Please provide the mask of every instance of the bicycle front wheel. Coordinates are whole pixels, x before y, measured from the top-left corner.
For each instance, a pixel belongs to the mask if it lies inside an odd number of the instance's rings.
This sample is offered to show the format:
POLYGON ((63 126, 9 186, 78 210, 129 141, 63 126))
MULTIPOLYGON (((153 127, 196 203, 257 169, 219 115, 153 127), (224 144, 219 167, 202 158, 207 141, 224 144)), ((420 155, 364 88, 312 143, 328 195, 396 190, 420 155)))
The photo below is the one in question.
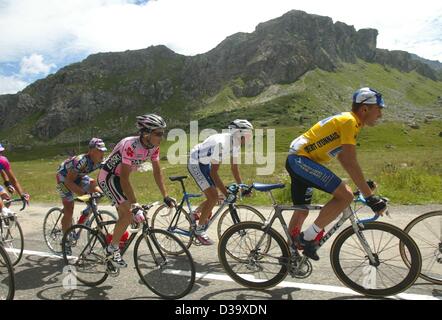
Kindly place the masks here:
MULTIPOLYGON (((420 275, 420 277, 435 284, 442 284, 442 211, 433 211, 422 215, 416 218, 409 223, 404 230, 409 236, 411 236, 418 246, 420 250, 422 258, 422 269, 420 275)), ((401 253, 402 257, 407 264, 410 265, 410 259, 404 245, 401 243, 401 253)))
POLYGON ((1 223, 2 226, 1 231, 1 242, 5 250, 9 254, 10 261, 13 266, 17 265, 21 258, 23 254, 24 246, 24 238, 22 229, 15 215, 10 217, 3 217, 1 223))
MULTIPOLYGON (((253 207, 246 205, 235 205, 236 212, 239 220, 235 223, 250 221, 265 224, 265 218, 263 214, 253 207)), ((231 226, 235 224, 234 220, 232 219, 232 215, 228 207, 221 215, 217 226, 218 238, 220 239, 224 232, 231 226)))
POLYGON ((190 292, 195 281, 195 268, 193 259, 189 251, 179 239, 174 235, 164 230, 156 229, 149 229, 138 238, 134 250, 134 261, 136 269, 141 279, 146 286, 156 294, 161 297, 167 299, 178 299, 190 292), (176 247, 179 247, 183 254, 179 255, 172 254, 164 250, 160 244, 167 240, 169 243, 174 242, 176 247))
POLYGON ((365 223, 363 228, 356 234, 351 226, 342 231, 333 243, 330 254, 331 264, 336 275, 344 284, 355 291, 368 296, 383 297, 397 294, 409 288, 415 281, 419 274, 421 267, 421 258, 418 247, 410 237, 400 229, 392 225, 379 222, 365 223), (400 250, 401 242, 410 257, 410 266, 406 264, 401 257, 400 250), (375 261, 370 261, 367 251, 371 252, 375 261))
POLYGON ((58 254, 62 253, 61 243, 63 236, 63 232, 62 228, 61 221, 63 217, 63 212, 61 208, 55 207, 49 210, 46 215, 44 219, 43 226, 43 235, 46 243, 48 247, 53 253, 58 254))
POLYGON ((266 233, 262 224, 255 222, 242 222, 228 228, 221 238, 218 248, 218 254, 220 262, 228 275, 236 282, 246 287, 254 289, 265 289, 275 286, 285 278, 288 272, 288 268, 290 257, 289 249, 286 242, 278 232, 271 228, 266 233))
MULTIPOLYGON (((167 205, 162 205, 153 213, 151 221, 151 225, 153 229, 162 229, 172 233, 184 244, 187 249, 191 246, 193 239, 193 234, 191 225, 191 221, 189 215, 186 210, 182 208, 178 218, 178 222, 176 222, 176 213, 174 209, 172 213, 167 205)), ((179 255, 185 252, 183 250, 173 251, 172 246, 168 243, 160 243, 165 251, 171 254, 175 254, 179 255)))
POLYGON ((79 281, 88 286, 96 286, 104 282, 108 276, 108 264, 106 261, 106 246, 105 241, 101 235, 97 230, 94 230, 84 225, 74 225, 68 229, 62 240, 63 258, 67 267, 64 268, 63 273, 72 272, 79 281))
POLYGON ((0 244, 0 300, 11 300, 14 298, 15 290, 15 282, 13 268, 9 257, 4 248, 0 244))

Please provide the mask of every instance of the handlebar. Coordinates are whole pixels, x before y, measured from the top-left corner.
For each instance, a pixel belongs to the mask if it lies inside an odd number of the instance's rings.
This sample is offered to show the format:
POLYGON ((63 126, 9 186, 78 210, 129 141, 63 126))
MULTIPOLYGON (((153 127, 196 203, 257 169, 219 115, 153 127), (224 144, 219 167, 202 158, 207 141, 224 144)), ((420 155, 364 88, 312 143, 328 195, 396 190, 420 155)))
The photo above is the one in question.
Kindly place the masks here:
MULTIPOLYGON (((356 197, 354 200, 355 203, 362 203, 360 204, 366 205, 366 201, 359 190, 357 190, 357 191, 353 193, 356 197)), ((372 222, 376 221, 380 216, 379 214, 375 213, 373 217, 359 220, 359 222, 363 223, 372 222)), ((387 203, 389 202, 389 199, 385 197, 379 197, 387 203)), ((390 216, 389 214, 388 207, 387 210, 384 212, 386 216, 390 216)))
POLYGON ((16 199, 4 200, 3 199, 3 203, 6 205, 8 205, 15 202, 22 202, 23 204, 21 209, 19 210, 22 211, 25 209, 26 205, 26 201, 20 198, 14 198, 16 199))

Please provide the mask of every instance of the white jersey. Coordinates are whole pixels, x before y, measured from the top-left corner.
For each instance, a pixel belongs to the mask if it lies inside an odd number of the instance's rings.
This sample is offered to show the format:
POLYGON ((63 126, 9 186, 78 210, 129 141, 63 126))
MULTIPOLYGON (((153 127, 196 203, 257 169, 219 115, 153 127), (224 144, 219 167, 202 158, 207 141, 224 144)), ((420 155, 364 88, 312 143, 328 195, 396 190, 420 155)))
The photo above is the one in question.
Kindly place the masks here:
POLYGON ((229 159, 230 157, 237 158, 240 156, 241 146, 239 141, 234 140, 231 133, 223 133, 221 134, 216 134, 209 137, 201 143, 192 148, 190 155, 190 161, 203 164, 209 164, 212 162, 216 163, 220 163, 222 159, 229 159))

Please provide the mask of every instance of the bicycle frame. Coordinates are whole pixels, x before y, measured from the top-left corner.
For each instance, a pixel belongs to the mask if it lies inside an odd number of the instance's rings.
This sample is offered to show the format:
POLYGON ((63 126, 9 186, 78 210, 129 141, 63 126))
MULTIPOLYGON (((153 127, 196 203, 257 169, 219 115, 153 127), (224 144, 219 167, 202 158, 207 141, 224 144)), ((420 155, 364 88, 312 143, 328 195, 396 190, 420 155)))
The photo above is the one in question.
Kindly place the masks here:
MULTIPOLYGON (((186 236, 191 237, 193 233, 192 230, 184 230, 177 227, 178 221, 185 202, 189 210, 188 214, 191 222, 192 229, 196 226, 196 222, 193 216, 193 211, 191 207, 190 199, 193 198, 201 197, 201 194, 190 194, 186 192, 183 182, 181 181, 183 189, 183 197, 179 205, 177 206, 176 211, 169 226, 169 228, 173 229, 175 233, 186 236)), ((230 196, 224 200, 222 204, 218 209, 212 216, 208 221, 206 225, 206 231, 216 219, 224 210, 228 205, 233 220, 235 223, 239 222, 239 218, 235 207, 236 195, 233 197, 230 196)))
MULTIPOLYGON (((353 229, 365 251, 372 265, 375 265, 379 263, 376 258, 372 253, 370 247, 361 231, 364 223, 374 221, 378 219, 379 215, 375 215, 374 217, 369 219, 359 220, 356 215, 357 210, 353 210, 349 205, 342 213, 342 217, 333 226, 320 240, 318 245, 318 249, 323 246, 342 225, 349 219, 350 219, 353 229)), ((258 242, 259 247, 264 240, 265 235, 272 226, 275 220, 278 219, 282 226, 288 240, 288 245, 291 251, 293 242, 282 214, 283 211, 292 211, 297 210, 301 211, 314 210, 320 210, 324 207, 321 205, 299 205, 295 206, 279 205, 276 202, 270 190, 268 191, 273 203, 274 213, 270 220, 265 223, 263 228, 264 234, 258 242)), ((355 198, 354 203, 365 203, 365 200, 358 194, 356 200, 355 198)))

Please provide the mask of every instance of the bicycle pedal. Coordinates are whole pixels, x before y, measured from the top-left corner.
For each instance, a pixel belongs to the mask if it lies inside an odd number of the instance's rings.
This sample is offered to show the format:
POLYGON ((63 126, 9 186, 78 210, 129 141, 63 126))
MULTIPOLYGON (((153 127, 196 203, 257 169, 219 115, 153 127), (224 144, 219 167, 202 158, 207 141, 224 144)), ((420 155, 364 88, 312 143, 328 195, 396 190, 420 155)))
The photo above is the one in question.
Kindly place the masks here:
POLYGON ((113 267, 112 264, 110 267, 109 264, 106 270, 106 272, 109 276, 113 277, 117 277, 119 275, 120 271, 120 269, 118 268, 113 267))

